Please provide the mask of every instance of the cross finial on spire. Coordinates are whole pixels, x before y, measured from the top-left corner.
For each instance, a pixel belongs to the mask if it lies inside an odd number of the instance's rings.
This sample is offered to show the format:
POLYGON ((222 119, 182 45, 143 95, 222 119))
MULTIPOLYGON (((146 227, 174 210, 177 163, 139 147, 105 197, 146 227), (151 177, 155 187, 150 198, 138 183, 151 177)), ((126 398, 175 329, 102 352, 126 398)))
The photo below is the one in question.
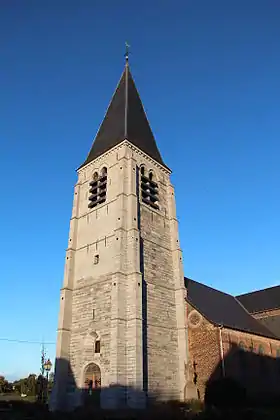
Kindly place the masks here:
POLYGON ((126 41, 125 44, 126 50, 125 55, 126 63, 128 63, 129 54, 129 50, 130 46, 126 41))

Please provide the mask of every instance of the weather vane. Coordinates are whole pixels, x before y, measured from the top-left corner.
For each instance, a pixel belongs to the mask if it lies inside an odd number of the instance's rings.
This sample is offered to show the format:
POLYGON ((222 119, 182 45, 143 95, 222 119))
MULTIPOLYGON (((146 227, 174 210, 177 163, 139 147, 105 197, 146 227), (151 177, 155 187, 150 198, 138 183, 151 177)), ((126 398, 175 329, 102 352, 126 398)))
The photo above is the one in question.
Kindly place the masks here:
POLYGON ((126 41, 125 43, 126 50, 125 55, 126 60, 128 63, 129 51, 130 46, 126 41))

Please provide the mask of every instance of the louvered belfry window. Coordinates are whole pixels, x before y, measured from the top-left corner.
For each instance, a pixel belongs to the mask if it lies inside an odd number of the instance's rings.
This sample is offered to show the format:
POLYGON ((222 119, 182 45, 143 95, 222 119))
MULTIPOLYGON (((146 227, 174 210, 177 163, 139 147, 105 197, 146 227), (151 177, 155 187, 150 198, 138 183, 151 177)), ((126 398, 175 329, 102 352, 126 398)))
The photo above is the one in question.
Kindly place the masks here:
POLYGON ((96 171, 94 174, 93 179, 90 183, 89 198, 89 202, 88 206, 89 208, 93 208, 100 204, 104 203, 106 201, 107 189, 107 168, 104 167, 101 171, 100 176, 96 171))
POLYGON ((141 188, 142 202, 143 202, 148 205, 157 210, 159 209, 159 205, 158 204, 159 200, 158 195, 158 184, 154 181, 154 177, 152 171, 149 172, 148 176, 146 175, 145 168, 143 165, 141 168, 141 188))

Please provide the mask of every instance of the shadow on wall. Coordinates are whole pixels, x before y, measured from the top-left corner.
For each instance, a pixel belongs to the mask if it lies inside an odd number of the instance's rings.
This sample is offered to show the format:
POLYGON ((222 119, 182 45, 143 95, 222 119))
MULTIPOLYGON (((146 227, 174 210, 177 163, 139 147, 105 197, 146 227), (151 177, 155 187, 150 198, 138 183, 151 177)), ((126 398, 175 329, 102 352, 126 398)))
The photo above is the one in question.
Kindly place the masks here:
POLYGON ((99 369, 94 363, 88 365, 84 373, 84 387, 80 388, 76 383, 70 364, 66 359, 57 359, 55 366, 55 373, 53 389, 49 401, 49 407, 51 412, 71 412, 78 409, 89 411, 101 409, 106 410, 116 410, 120 412, 128 410, 144 411, 141 409, 148 408, 149 413, 155 409, 160 411, 163 406, 165 411, 169 407, 173 409, 182 405, 176 403, 176 401, 170 402, 163 402, 160 394, 149 393, 148 398, 146 398, 147 394, 142 390, 117 384, 105 387, 102 386, 102 377, 98 377, 98 371, 94 369, 88 369, 93 365, 99 369))
POLYGON ((137 166, 136 171, 136 183, 137 205, 137 226, 140 233, 140 271, 142 275, 142 345, 143 367, 143 390, 147 395, 148 389, 148 348, 147 325, 147 284, 145 280, 144 263, 144 243, 143 239, 141 235, 141 226, 140 193, 140 167, 137 166))
MULTIPOLYGON (((230 408, 261 406, 280 406, 280 359, 256 353, 252 350, 241 350, 237 345, 233 345, 231 349, 224 359, 224 363, 219 363, 214 370, 205 387, 205 407, 230 408)), ((50 402, 50 410, 55 411, 71 411, 80 407, 124 410, 128 408, 138 408, 143 407, 143 399, 145 394, 143 391, 118 385, 114 385, 107 387, 102 387, 102 379, 96 370, 92 369, 85 373, 85 384, 83 388, 78 388, 76 384, 68 361, 61 359, 57 359, 55 369, 55 380, 50 402)), ((147 405, 149 410, 161 406, 168 407, 159 400, 161 395, 148 395, 147 405)), ((167 405, 174 408, 174 402, 167 405)))
POLYGON ((6 410, 7 418, 23 418, 57 419, 86 418, 105 419, 127 418, 134 419, 193 419, 195 414, 196 420, 231 418, 237 419, 242 418, 246 419, 267 418, 279 419, 279 408, 280 403, 279 382, 277 378, 279 374, 279 365, 277 359, 248 352, 244 358, 236 345, 225 359, 225 372, 227 376, 222 377, 222 365, 218 364, 207 384, 205 393, 206 411, 198 401, 194 402, 179 403, 175 401, 171 402, 162 402, 158 396, 149 396, 148 410, 131 410, 127 413, 127 409, 130 404, 130 399, 142 399, 142 394, 137 390, 116 385, 106 388, 95 388, 89 383, 82 389, 77 388, 69 363, 61 358, 56 361, 56 378, 50 401, 50 409, 58 413, 48 413, 46 405, 18 401, 0 402, 0 410, 6 410), (241 382, 241 378, 237 371, 236 367, 240 362, 240 357, 246 359, 247 365, 246 370, 238 370, 247 380, 247 385, 241 382), (276 416, 263 417, 263 408, 265 404, 269 406, 268 410, 276 416), (124 398, 120 400, 122 406, 113 407, 112 403, 116 400, 115 396, 124 398), (102 401, 109 410, 100 410, 102 401), (269 409, 273 406, 278 406, 273 412, 269 409), (272 382, 272 376, 277 383, 272 382), (68 411, 74 411, 73 415, 68 411), (232 412, 234 416, 228 416, 232 412))
POLYGON ((231 349, 225 357, 224 361, 219 363, 214 370, 205 387, 205 402, 206 406, 232 407, 243 406, 254 406, 279 405, 280 401, 280 359, 265 355, 256 353, 252 348, 247 350, 243 349, 236 345, 232 345, 231 349))
MULTIPOLYGON (((115 384, 108 387, 102 387, 102 379, 99 367, 94 362, 89 364, 84 372, 84 387, 81 388, 77 386, 69 361, 62 359, 56 359, 54 383, 50 398, 49 405, 51 411, 72 411, 79 407, 89 406, 95 408, 115 409, 136 408, 143 408, 145 400, 145 392, 142 390, 137 390, 133 388, 115 384)), ((149 396, 149 401, 153 401, 153 397, 149 396)))

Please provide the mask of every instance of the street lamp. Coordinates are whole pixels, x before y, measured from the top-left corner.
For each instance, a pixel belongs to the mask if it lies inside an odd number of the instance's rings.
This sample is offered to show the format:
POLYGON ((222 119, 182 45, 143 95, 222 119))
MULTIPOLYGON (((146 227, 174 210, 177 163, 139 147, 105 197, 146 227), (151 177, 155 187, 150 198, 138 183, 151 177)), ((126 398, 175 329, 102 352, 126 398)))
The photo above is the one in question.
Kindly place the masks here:
POLYGON ((47 402, 48 401, 49 393, 49 388, 48 384, 49 380, 49 373, 52 367, 52 363, 51 363, 50 359, 48 359, 44 362, 43 367, 47 374, 46 375, 46 386, 45 391, 46 393, 44 397, 44 401, 46 397, 47 402))
POLYGON ((49 373, 52 367, 52 363, 51 363, 50 359, 47 359, 44 364, 43 367, 44 365, 44 369, 47 373, 47 380, 48 382, 49 373))

